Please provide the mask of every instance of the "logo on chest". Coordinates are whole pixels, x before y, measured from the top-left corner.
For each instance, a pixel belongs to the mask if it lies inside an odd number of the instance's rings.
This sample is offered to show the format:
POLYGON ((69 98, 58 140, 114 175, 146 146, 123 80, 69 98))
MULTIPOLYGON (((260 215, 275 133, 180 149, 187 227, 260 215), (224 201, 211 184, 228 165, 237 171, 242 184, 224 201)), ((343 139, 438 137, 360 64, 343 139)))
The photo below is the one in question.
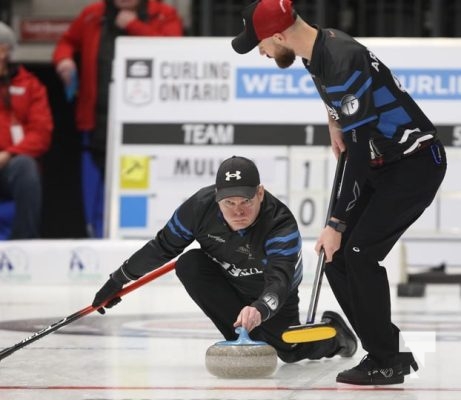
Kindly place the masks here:
POLYGON ((222 244, 226 242, 227 241, 223 238, 219 236, 208 234, 208 238, 222 244))
POLYGON ((252 259, 254 258, 251 252, 251 249, 249 244, 245 244, 247 245, 237 247, 237 248, 235 251, 238 253, 244 254, 244 255, 248 256, 248 259, 252 259))

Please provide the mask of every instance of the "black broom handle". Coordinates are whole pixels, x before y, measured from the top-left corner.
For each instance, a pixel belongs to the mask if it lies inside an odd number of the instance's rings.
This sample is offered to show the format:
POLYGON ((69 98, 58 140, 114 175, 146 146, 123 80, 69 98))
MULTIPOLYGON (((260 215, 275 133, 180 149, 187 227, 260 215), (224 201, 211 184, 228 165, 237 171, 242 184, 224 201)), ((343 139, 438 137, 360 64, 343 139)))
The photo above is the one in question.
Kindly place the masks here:
MULTIPOLYGON (((312 324, 315 320, 315 316, 318 303, 325 265, 325 254, 322 248, 320 252, 315 273, 310 303, 307 316, 307 324, 312 324)), ((328 208, 325 222, 325 226, 330 218, 337 199, 339 197, 346 158, 346 152, 341 152, 338 158, 333 183, 333 187, 330 196, 328 208)))

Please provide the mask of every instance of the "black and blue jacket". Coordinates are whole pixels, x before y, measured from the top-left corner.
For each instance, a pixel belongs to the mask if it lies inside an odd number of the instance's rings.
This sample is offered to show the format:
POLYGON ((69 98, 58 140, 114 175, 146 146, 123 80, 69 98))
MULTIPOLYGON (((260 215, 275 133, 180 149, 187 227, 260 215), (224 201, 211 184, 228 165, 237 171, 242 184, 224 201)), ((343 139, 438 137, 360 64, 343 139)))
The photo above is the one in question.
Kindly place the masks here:
POLYGON ((377 168, 399 160, 418 151, 423 145, 435 139, 436 133, 434 126, 388 68, 367 48, 345 33, 335 29, 318 29, 318 33, 313 49, 311 60, 303 59, 303 63, 311 75, 318 91, 326 106, 330 118, 338 122, 342 129, 348 154, 346 169, 344 175, 341 193, 332 216, 347 222, 348 213, 353 208, 371 168, 377 168))
POLYGON ((184 202, 175 212, 163 229, 143 247, 132 255, 122 267, 123 273, 133 279, 137 279, 181 254, 186 247, 196 241, 200 247, 216 264, 228 278, 231 284, 253 301, 251 305, 257 308, 261 313, 263 320, 267 320, 278 312, 290 295, 297 291, 302 278, 302 242, 296 220, 286 205, 266 191, 259 215, 254 223, 244 230, 234 231, 228 226, 215 200, 215 185, 201 189, 184 202))

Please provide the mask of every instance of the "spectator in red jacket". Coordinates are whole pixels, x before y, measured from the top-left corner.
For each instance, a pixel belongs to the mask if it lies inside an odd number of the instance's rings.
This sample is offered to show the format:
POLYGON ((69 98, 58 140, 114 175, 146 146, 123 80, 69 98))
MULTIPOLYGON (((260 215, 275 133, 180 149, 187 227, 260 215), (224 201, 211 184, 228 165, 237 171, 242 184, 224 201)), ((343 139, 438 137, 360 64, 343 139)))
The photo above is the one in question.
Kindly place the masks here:
POLYGON ((14 34, 10 27, 0 21, 0 199, 12 199, 15 204, 15 213, 10 238, 15 239, 39 238, 42 192, 39 167, 37 159, 47 151, 50 145, 52 128, 52 118, 48 102, 47 93, 45 88, 36 77, 20 65, 11 62, 11 55, 16 43, 14 34))
POLYGON ((174 8, 157 0, 106 0, 91 4, 84 9, 57 43, 53 57, 57 72, 66 86, 69 95, 75 85, 77 74, 79 83, 76 110, 76 128, 83 133, 83 142, 90 155, 91 176, 102 179, 91 189, 87 180, 83 186, 87 223, 90 236, 102 237, 102 193, 106 154, 108 94, 115 43, 115 39, 120 36, 179 36, 183 34, 182 22, 174 8), (76 54, 80 57, 78 74, 75 59, 76 54), (96 203, 100 203, 96 209, 91 209, 96 203))

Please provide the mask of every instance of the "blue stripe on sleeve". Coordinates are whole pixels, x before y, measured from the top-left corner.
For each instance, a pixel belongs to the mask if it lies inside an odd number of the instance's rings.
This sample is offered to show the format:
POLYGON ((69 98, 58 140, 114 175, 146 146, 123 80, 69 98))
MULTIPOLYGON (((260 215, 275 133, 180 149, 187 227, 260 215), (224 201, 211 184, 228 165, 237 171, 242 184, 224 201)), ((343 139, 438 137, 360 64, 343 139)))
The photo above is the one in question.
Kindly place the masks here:
POLYGON ((296 253, 300 251, 302 245, 302 241, 298 231, 293 233, 286 236, 281 237, 277 237, 267 240, 265 247, 267 255, 277 254, 278 255, 288 256, 296 253), (295 246, 288 248, 273 248, 269 249, 270 245, 279 244, 283 244, 294 240, 298 241, 295 246))
POLYGON ((356 97, 359 98, 362 96, 371 85, 372 83, 372 79, 370 76, 370 78, 366 80, 364 84, 360 87, 356 94, 356 97))
POLYGON ((370 117, 356 122, 347 126, 344 126, 342 129, 343 133, 344 133, 351 130, 356 128, 362 125, 364 125, 378 118, 376 115, 374 115, 370 117))
POLYGON ((169 221, 167 224, 167 226, 174 235, 181 238, 182 239, 186 240, 190 240, 193 236, 192 232, 191 232, 186 228, 182 225, 177 216, 177 212, 175 212, 173 216, 169 221))
POLYGON ((265 244, 266 248, 273 243, 279 242, 284 243, 297 238, 299 234, 297 231, 285 236, 275 237, 268 240, 267 240, 265 244))
POLYGON ((398 128, 399 127, 408 123, 412 120, 403 107, 398 107, 391 110, 381 113, 377 127, 380 132, 387 138, 392 138, 395 134, 398 128))
POLYGON ((387 87, 384 86, 373 92, 375 107, 380 107, 391 103, 395 101, 396 99, 392 94, 387 87))
POLYGON ((346 84, 335 86, 327 87, 326 90, 327 93, 334 93, 343 92, 347 90, 358 78, 360 76, 361 72, 357 70, 352 75, 345 83, 346 84))

